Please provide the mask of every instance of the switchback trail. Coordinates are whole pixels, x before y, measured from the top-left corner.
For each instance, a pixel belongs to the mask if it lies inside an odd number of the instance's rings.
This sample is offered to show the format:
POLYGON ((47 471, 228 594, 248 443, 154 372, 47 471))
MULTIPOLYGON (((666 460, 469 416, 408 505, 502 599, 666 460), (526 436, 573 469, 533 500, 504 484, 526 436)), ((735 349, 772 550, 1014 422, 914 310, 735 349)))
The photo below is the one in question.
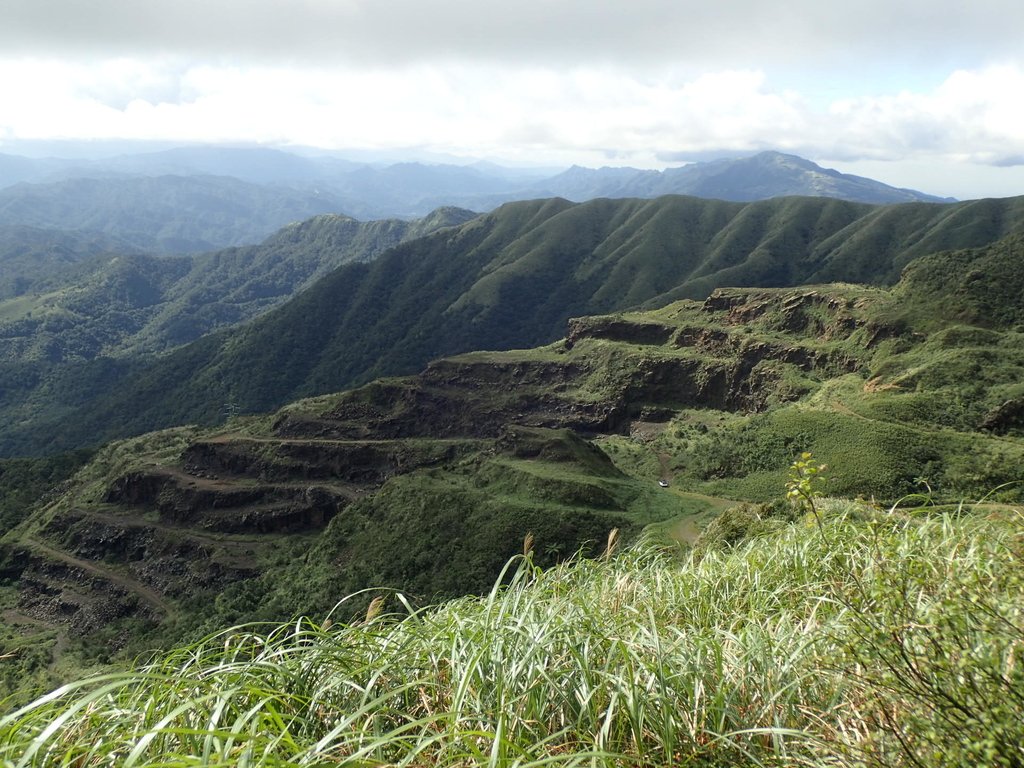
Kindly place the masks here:
POLYGON ((169 616, 174 614, 174 608, 157 592, 135 580, 95 563, 77 558, 65 552, 61 551, 35 539, 24 539, 29 546, 53 559, 83 570, 94 575, 117 585, 127 591, 136 595, 152 606, 169 616))

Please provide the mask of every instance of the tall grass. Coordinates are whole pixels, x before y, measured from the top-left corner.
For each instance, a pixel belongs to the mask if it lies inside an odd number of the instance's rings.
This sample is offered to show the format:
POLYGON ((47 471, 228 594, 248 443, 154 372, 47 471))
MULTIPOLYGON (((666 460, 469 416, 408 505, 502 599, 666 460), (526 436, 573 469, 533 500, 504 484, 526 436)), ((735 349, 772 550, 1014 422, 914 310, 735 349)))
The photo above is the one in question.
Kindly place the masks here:
POLYGON ((527 555, 513 561, 492 593, 416 612, 405 608, 400 595, 387 596, 391 611, 346 626, 300 620, 283 626, 234 628, 127 673, 99 676, 66 686, 0 720, 0 758, 6 768, 17 766, 521 766, 566 765, 634 766, 853 765, 1024 765, 1024 647, 1021 519, 1010 516, 951 515, 929 518, 859 512, 851 506, 825 507, 826 537, 808 520, 681 564, 644 543, 614 557, 574 562, 542 573, 527 555))

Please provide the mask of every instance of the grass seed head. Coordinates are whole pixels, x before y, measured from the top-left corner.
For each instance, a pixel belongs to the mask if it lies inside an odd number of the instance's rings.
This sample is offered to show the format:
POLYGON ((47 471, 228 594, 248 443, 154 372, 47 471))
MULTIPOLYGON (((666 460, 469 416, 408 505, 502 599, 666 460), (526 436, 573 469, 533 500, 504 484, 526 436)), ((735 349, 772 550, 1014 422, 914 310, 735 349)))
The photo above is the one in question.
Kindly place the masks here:
POLYGON ((613 528, 609 533, 603 557, 609 560, 614 553, 619 543, 620 533, 619 528, 613 528))
POLYGON ((381 614, 386 599, 384 595, 378 595, 372 599, 367 608, 365 619, 365 623, 370 623, 381 614))

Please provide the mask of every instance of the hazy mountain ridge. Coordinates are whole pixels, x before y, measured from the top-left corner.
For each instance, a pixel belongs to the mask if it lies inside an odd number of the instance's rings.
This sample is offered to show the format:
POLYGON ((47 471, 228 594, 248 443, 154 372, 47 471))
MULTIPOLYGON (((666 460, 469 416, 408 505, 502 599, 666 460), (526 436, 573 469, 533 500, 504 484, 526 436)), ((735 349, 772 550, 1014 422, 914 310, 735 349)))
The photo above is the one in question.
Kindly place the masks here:
POLYGON ((258 242, 286 224, 320 214, 339 211, 336 201, 313 193, 250 184, 233 178, 208 176, 159 176, 155 177, 99 178, 83 177, 48 183, 31 184, 23 183, 0 190, 0 224, 25 225, 39 228, 96 231, 118 238, 141 250, 166 254, 195 253, 232 245, 258 242))
POLYGON ((955 202, 950 198, 942 198, 907 189, 900 189, 869 179, 824 168, 798 156, 768 151, 744 158, 709 161, 658 171, 618 168, 591 169, 575 167, 558 176, 534 185, 538 191, 579 201, 600 197, 656 197, 668 194, 679 194, 741 202, 788 196, 831 197, 848 201, 881 204, 908 202, 955 202))
POLYGON ((8 299, 59 284, 71 278, 70 270, 98 255, 108 253, 128 253, 135 250, 129 243, 114 237, 95 232, 74 232, 57 229, 44 229, 22 225, 0 225, 0 300, 8 299))
MULTIPOLYGON (((623 198, 652 198, 668 194, 683 194, 742 202, 792 195, 821 196, 879 204, 902 202, 950 202, 945 199, 830 170, 796 156, 766 151, 750 157, 697 163, 656 172, 625 167, 593 169, 574 167, 552 176, 549 171, 503 168, 487 162, 464 165, 411 162, 373 164, 349 161, 333 156, 310 157, 264 148, 193 147, 89 161, 32 160, 0 155, 0 188, 21 179, 65 186, 71 178, 90 177, 101 179, 108 185, 124 184, 133 177, 186 176, 227 176, 297 198, 298 205, 310 203, 301 194, 332 206, 329 210, 362 218, 419 217, 438 207, 452 205, 485 212, 509 201, 558 196, 579 202, 602 197, 623 198)), ((221 239, 220 245, 239 243, 221 239)))
POLYGON ((0 188, 23 182, 39 184, 65 181, 76 178, 187 176, 207 176, 230 177, 252 184, 289 186, 304 185, 337 171, 345 172, 360 168, 366 164, 327 157, 305 158, 290 152, 266 148, 206 146, 190 146, 150 152, 142 151, 95 158, 26 157, 0 153, 0 188))

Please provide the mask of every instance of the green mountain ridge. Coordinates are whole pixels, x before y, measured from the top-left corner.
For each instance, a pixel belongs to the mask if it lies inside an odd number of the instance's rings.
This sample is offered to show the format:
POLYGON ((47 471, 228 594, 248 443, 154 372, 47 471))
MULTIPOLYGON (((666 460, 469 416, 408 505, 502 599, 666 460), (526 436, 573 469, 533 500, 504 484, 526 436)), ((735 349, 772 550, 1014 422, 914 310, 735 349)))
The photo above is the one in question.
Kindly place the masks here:
MULTIPOLYGON (((42 414, 62 420, 67 411, 111 387, 150 356, 178 346, 216 329, 242 322, 288 299, 340 264, 371 259, 388 247, 446 226, 461 223, 475 214, 457 209, 441 209, 421 220, 362 222, 336 215, 318 217, 284 228, 262 244, 189 257, 161 257, 133 254, 105 254, 74 262, 64 273, 38 279, 42 293, 26 293, 0 302, 0 411, 8 424, 30 421, 42 414)), ((34 241, 46 243, 58 235, 33 231, 34 241)), ((40 436, 44 452, 54 448, 47 436, 40 436)))
MULTIPOLYGON (((930 255, 912 263, 894 289, 838 284, 789 288, 720 289, 703 301, 683 300, 659 309, 574 319, 562 341, 531 350, 468 353, 435 361, 417 376, 376 380, 356 389, 293 402, 274 414, 233 420, 221 429, 178 427, 104 447, 62 491, 5 535, 0 546, 0 604, 20 636, 35 637, 40 648, 75 635, 85 659, 201 634, 238 621, 286 619, 298 613, 325 616, 342 596, 373 586, 400 589, 414 603, 485 590, 528 532, 534 532, 538 565, 551 565, 577 550, 595 554, 613 527, 629 540, 641 532, 669 547, 690 546, 710 520, 737 501, 770 502, 784 495, 787 466, 804 450, 831 467, 824 491, 835 496, 865 495, 889 501, 927 492, 935 503, 989 496, 990 501, 1019 502, 1024 451, 1024 362, 1019 293, 996 294, 1000 311, 981 325, 968 323, 977 299, 991 294, 977 279, 977 266, 1008 275, 1024 256, 1024 237, 1014 236, 984 248, 930 255), (938 264, 945 270, 945 290, 933 280, 938 264)), ((368 594, 338 608, 340 619, 366 610, 368 594)), ((43 676, 51 658, 45 654, 22 671, 43 676)))
POLYGON ((477 349, 504 349, 533 346, 557 339, 570 316, 609 312, 639 306, 655 307, 680 298, 702 298, 724 285, 777 287, 814 282, 893 283, 910 260, 935 251, 983 246, 1024 228, 1024 198, 975 201, 951 205, 917 204, 878 207, 820 198, 788 198, 744 204, 671 196, 652 200, 600 200, 579 204, 557 199, 509 204, 460 226, 395 247, 371 263, 343 267, 319 281, 300 296, 241 329, 204 338, 125 378, 111 391, 84 400, 71 427, 41 418, 6 430, 4 452, 39 452, 42 435, 46 448, 74 448, 84 443, 181 423, 217 423, 228 411, 255 412, 276 408, 293 399, 337 390, 381 376, 416 372, 432 358, 477 349))
POLYGON ((286 226, 259 245, 227 249, 190 257, 162 257, 134 254, 114 254, 82 263, 62 281, 58 275, 47 279, 45 293, 22 294, 16 301, 0 302, 0 358, 21 361, 43 358, 56 362, 102 356, 117 357, 164 352, 222 327, 244 322, 291 298, 337 267, 347 263, 369 261, 387 249, 440 228, 463 223, 477 214, 451 208, 438 210, 423 219, 408 221, 397 219, 363 222, 333 213, 286 226), (32 352, 33 348, 46 349, 45 354, 32 352))

